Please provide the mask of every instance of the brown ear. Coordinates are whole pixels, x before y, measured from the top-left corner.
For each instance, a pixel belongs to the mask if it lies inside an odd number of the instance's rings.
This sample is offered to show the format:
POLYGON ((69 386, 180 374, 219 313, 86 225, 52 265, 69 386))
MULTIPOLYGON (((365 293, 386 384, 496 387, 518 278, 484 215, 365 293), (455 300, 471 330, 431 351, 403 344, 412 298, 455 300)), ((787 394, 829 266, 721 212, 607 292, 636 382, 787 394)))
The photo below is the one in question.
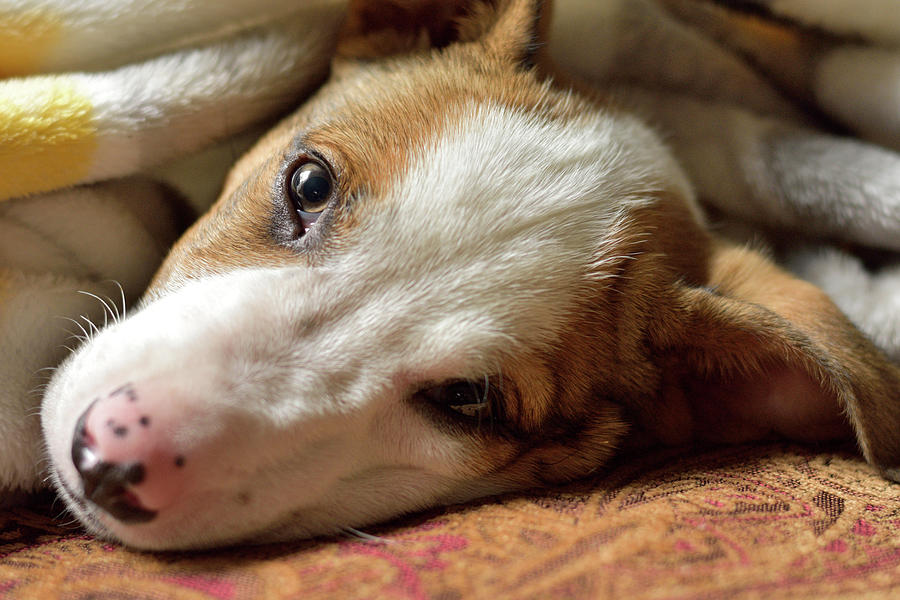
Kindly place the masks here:
POLYGON ((447 45, 458 38, 457 20, 463 15, 472 0, 350 0, 346 22, 341 32, 338 53, 341 58, 369 59, 398 54, 403 54, 447 45))
POLYGON ((549 0, 352 0, 339 45, 338 55, 343 58, 366 59, 443 47, 456 42, 481 42, 491 54, 519 63, 530 64, 540 47, 538 41, 547 26, 542 16, 549 13, 549 0))
POLYGON ((693 426, 695 437, 733 441, 757 437, 769 431, 795 439, 825 439, 836 436, 849 422, 866 459, 895 481, 900 478, 900 368, 888 361, 846 318, 821 290, 784 272, 757 253, 719 243, 711 256, 708 288, 679 285, 672 298, 671 309, 661 311, 659 321, 650 325, 650 343, 663 373, 663 409, 650 417, 658 434, 693 426))
POLYGON ((551 0, 498 0, 494 2, 476 2, 469 8, 469 15, 460 22, 460 41, 478 41, 483 45, 488 53, 502 60, 526 67, 532 66, 541 50, 549 27, 549 16, 551 12, 551 0))

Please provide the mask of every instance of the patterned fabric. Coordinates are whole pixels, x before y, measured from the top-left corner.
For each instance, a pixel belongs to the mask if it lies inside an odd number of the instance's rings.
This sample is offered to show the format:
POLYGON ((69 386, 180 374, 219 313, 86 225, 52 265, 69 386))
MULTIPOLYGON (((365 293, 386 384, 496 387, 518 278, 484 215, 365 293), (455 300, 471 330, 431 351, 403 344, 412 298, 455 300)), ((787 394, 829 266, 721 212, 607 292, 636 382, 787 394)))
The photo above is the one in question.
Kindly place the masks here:
POLYGON ((774 444, 700 451, 684 456, 677 450, 658 451, 619 462, 604 475, 555 490, 493 499, 409 517, 401 522, 365 531, 375 539, 340 538, 194 554, 141 554, 99 541, 51 520, 51 506, 0 513, 0 599, 85 598, 200 599, 285 598, 384 598, 449 600, 461 598, 838 598, 891 598, 900 592, 900 487, 882 479, 850 450, 835 448, 819 451, 805 447, 774 444))

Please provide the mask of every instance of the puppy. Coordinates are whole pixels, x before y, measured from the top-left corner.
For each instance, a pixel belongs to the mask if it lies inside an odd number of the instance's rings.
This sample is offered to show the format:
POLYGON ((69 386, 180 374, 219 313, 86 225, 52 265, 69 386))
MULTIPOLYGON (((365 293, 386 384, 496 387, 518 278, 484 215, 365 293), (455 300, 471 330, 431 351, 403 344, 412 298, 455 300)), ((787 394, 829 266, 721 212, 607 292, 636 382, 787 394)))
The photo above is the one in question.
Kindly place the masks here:
POLYGON ((472 1, 441 49, 420 48, 421 34, 367 29, 367 20, 351 18, 330 82, 236 164, 216 205, 175 246, 137 312, 100 333, 61 366, 46 395, 42 415, 53 481, 69 508, 91 532, 145 549, 191 548, 327 534, 431 506, 577 478, 598 469, 626 440, 741 442, 775 435, 810 441, 855 435, 865 459, 895 480, 900 466, 900 373, 847 320, 821 291, 782 272, 759 254, 731 245, 708 232, 686 177, 652 131, 590 90, 551 79, 539 43, 548 4, 539 0, 472 1))

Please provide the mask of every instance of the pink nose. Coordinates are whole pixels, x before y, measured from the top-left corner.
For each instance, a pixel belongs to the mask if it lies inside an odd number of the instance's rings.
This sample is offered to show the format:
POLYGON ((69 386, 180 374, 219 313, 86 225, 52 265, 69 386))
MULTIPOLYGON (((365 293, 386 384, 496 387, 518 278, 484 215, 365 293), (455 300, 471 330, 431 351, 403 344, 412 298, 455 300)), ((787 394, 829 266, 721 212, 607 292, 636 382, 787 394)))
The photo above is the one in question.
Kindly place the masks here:
POLYGON ((71 454, 74 465, 82 479, 85 498, 122 522, 133 523, 147 522, 155 518, 160 510, 174 502, 183 488, 187 458, 172 447, 173 411, 161 409, 167 404, 159 402, 159 390, 150 385, 137 386, 126 384, 93 402, 81 416, 76 425, 71 454))

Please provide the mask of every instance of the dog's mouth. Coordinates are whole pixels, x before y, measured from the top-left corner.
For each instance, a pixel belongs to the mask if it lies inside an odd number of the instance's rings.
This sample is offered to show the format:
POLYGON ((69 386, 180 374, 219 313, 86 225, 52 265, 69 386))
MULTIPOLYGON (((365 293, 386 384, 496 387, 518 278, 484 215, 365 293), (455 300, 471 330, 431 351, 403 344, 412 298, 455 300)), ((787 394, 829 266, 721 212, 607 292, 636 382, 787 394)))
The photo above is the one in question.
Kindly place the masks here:
POLYGON ((100 520, 96 515, 95 511, 81 495, 74 491, 61 475, 57 474, 55 478, 57 482, 57 493, 62 499, 68 511, 74 515, 84 525, 91 531, 95 533, 101 532, 107 530, 100 520))

